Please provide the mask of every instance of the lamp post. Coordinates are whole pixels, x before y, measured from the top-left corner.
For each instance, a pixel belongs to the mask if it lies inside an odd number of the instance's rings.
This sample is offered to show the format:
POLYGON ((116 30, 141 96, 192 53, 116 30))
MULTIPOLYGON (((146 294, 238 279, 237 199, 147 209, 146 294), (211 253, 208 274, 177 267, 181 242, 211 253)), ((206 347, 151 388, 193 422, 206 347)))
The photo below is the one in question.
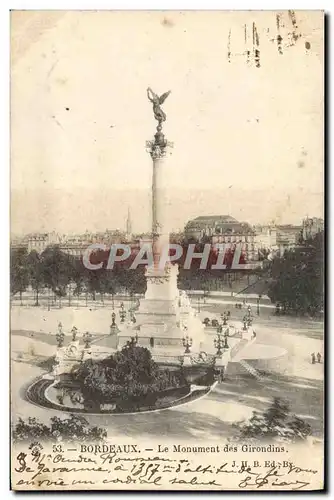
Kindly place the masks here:
POLYGON ((121 302, 119 314, 120 314, 120 319, 121 323, 124 323, 126 316, 126 311, 124 309, 124 304, 125 303, 121 302))
POLYGON ((188 335, 182 339, 183 345, 185 348, 185 354, 189 354, 190 352, 190 347, 192 347, 193 342, 192 337, 191 339, 188 335))
POLYGON ((221 318, 223 322, 224 327, 225 326, 227 325, 228 315, 225 311, 222 315, 221 313, 221 318))
POLYGON ((57 342, 58 346, 58 347, 62 347, 64 343, 64 338, 65 336, 63 332, 61 333, 57 332, 56 337, 57 342))
POLYGON ((83 336, 83 340, 85 345, 86 350, 87 349, 91 346, 92 336, 88 331, 86 332, 85 332, 83 336))
POLYGON ((114 335, 115 334, 119 331, 117 326, 116 323, 116 314, 114 311, 111 316, 112 318, 112 324, 110 326, 110 335, 114 335))
POLYGON ((68 306, 71 306, 71 297, 72 287, 72 283, 69 283, 68 286, 68 306))
POLYGON ((59 348, 63 346, 64 342, 65 336, 62 330, 62 324, 63 323, 59 322, 58 327, 58 332, 56 333, 56 337, 57 343, 59 348))
POLYGON ((229 329, 227 328, 224 333, 224 349, 229 349, 229 347, 227 339, 229 333, 229 329))
POLYGON ((222 349, 224 346, 224 344, 220 334, 218 332, 217 338, 214 339, 214 346, 217 350, 216 356, 219 356, 219 358, 222 354, 222 349))
POLYGON ((259 317, 260 313, 260 301, 262 297, 262 296, 260 293, 257 299, 257 314, 259 317))
POLYGON ((72 340, 73 342, 76 341, 76 338, 78 330, 74 325, 71 331, 72 335, 72 340))

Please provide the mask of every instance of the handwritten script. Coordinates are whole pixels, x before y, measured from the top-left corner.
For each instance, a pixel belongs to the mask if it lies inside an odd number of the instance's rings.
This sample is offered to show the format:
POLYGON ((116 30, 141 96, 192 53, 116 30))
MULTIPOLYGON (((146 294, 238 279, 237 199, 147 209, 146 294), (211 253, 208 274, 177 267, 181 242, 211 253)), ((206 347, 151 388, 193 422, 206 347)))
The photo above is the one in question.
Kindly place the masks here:
POLYGON ((207 490, 212 489, 269 490, 301 490, 312 489, 312 482, 319 472, 314 469, 302 467, 288 461, 238 461, 218 455, 213 458, 207 455, 186 457, 183 453, 173 457, 153 452, 141 451, 134 447, 135 452, 126 454, 117 452, 92 453, 80 452, 80 448, 69 450, 62 446, 54 446, 50 452, 42 447, 18 452, 14 455, 13 466, 13 488, 18 490, 59 489, 164 489, 198 489, 207 490))

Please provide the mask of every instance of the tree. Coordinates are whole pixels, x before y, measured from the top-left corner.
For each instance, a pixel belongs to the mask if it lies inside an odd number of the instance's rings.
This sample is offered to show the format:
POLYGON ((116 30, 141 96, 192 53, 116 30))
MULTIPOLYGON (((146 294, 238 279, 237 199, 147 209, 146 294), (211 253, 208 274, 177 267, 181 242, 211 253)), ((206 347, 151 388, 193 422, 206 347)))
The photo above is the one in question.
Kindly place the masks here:
POLYGON ((270 406, 264 413, 254 412, 248 423, 239 423, 234 425, 234 428, 238 429, 238 435, 233 438, 235 440, 248 441, 263 441, 269 439, 274 439, 287 442, 295 442, 305 440, 311 433, 311 429, 310 425, 300 418, 291 413, 287 402, 279 398, 275 398, 270 406))
POLYGON ((29 279, 30 284, 32 288, 36 294, 36 300, 35 305, 39 307, 39 293, 44 285, 44 264, 43 260, 36 250, 32 250, 27 258, 27 263, 29 279))
POLYGON ((303 314, 308 313, 312 315, 322 310, 324 301, 323 277, 323 231, 313 238, 305 240, 301 240, 299 245, 295 249, 287 250, 282 257, 278 257, 273 260, 271 271, 272 277, 272 281, 269 287, 268 295, 273 302, 280 303, 284 311, 299 314, 303 314))
POLYGON ((10 258, 10 281, 11 293, 14 295, 19 292, 20 296, 21 306, 22 304, 22 294, 27 288, 29 284, 28 259, 28 254, 26 248, 20 248, 16 249, 11 249, 10 258))
POLYGON ((96 426, 90 427, 87 420, 85 418, 74 415, 69 415, 71 416, 64 419, 57 417, 52 417, 50 420, 50 425, 48 426, 40 422, 34 417, 29 417, 26 421, 19 417, 18 421, 13 429, 13 441, 25 441, 33 439, 48 440, 54 440, 60 437, 65 441, 100 441, 107 437, 107 433, 105 429, 96 426))
POLYGON ((146 290, 146 286, 145 267, 139 267, 135 269, 128 269, 126 272, 125 288, 132 297, 136 293, 140 294, 144 294, 146 290))
POLYGON ((50 246, 44 250, 41 256, 44 266, 44 279, 46 286, 52 290, 59 300, 66 295, 67 286, 71 282, 73 271, 73 267, 70 262, 70 256, 61 251, 58 246, 50 246))
POLYGON ((73 293, 73 295, 78 296, 86 290, 85 268, 81 259, 77 258, 74 258, 71 262, 72 267, 71 272, 71 274, 72 280, 75 286, 73 293))

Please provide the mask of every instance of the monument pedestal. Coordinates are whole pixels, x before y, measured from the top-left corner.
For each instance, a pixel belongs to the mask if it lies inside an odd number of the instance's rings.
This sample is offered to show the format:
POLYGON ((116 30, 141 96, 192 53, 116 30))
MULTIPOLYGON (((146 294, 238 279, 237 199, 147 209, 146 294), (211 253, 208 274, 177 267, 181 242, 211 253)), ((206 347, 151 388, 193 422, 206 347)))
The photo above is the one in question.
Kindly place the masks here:
POLYGON ((139 309, 136 313, 136 324, 132 331, 128 330, 123 333, 119 332, 120 341, 120 345, 124 345, 131 337, 136 336, 140 345, 151 349, 168 346, 178 350, 183 348, 182 339, 184 335, 179 319, 178 302, 179 292, 177 288, 177 277, 178 271, 177 267, 168 263, 162 271, 156 266, 147 268, 146 274, 147 282, 147 290, 144 299, 140 301, 139 309))

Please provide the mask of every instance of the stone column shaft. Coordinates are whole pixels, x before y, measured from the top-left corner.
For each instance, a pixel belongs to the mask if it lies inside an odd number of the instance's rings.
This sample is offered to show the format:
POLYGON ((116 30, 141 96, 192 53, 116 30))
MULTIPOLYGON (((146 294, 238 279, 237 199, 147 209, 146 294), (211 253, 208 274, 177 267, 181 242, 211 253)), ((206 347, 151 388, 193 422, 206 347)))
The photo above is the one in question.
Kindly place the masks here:
POLYGON ((166 196, 165 183, 167 172, 167 167, 164 157, 153 158, 152 187, 152 223, 153 245, 153 255, 155 264, 158 264, 161 254, 169 243, 168 216, 168 208, 166 196))

